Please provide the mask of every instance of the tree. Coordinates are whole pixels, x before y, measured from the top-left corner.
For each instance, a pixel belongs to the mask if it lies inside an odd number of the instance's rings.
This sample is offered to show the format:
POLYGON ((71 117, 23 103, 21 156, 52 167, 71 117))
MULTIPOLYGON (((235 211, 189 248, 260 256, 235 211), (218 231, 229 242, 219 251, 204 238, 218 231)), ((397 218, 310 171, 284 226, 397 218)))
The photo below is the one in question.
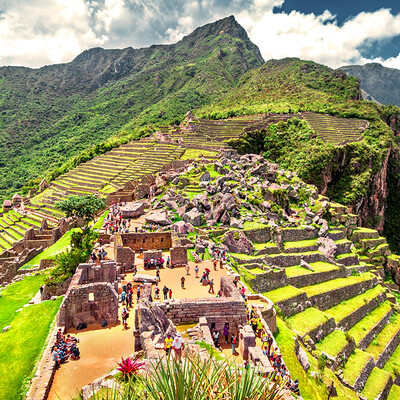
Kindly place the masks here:
POLYGON ((93 195, 87 195, 85 196, 70 196, 65 200, 56 203, 56 207, 65 213, 67 217, 72 217, 75 221, 82 229, 83 233, 88 229, 88 225, 95 217, 97 213, 106 207, 105 200, 93 195))

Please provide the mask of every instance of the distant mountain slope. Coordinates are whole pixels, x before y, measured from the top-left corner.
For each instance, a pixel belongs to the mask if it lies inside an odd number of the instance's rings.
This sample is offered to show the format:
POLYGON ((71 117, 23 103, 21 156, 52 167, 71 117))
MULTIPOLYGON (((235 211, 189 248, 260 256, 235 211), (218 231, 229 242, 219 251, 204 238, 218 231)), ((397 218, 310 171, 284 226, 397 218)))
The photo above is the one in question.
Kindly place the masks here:
POLYGON ((264 61, 257 47, 249 39, 246 32, 232 16, 213 23, 203 26, 174 45, 159 45, 141 49, 106 50, 97 48, 85 51, 69 63, 48 66, 38 69, 18 67, 0 67, 0 196, 9 195, 25 184, 29 179, 36 178, 57 167, 77 153, 108 138, 121 132, 137 134, 138 128, 149 123, 166 124, 180 120, 188 109, 195 108, 210 102, 217 96, 230 90, 246 71, 262 65, 264 61))
POLYGON ((356 77, 361 80, 361 88, 364 90, 381 104, 390 104, 400 106, 400 70, 385 67, 378 63, 370 63, 363 65, 353 65, 340 67, 342 68, 339 69, 345 71, 348 75, 356 77))

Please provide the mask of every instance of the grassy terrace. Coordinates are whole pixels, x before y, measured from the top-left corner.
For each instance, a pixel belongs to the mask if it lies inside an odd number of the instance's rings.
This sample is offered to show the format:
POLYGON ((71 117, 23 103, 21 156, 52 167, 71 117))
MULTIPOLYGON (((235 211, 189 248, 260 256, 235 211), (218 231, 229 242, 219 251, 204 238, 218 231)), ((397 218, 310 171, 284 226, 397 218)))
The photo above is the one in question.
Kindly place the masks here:
POLYGON ((286 321, 289 327, 290 327, 298 332, 303 336, 314 329, 326 322, 330 318, 325 313, 315 308, 310 307, 304 311, 288 318, 286 321))
POLYGON ((387 372, 375 367, 372 371, 366 383, 364 388, 361 393, 369 400, 373 400, 377 398, 377 397, 384 389, 391 375, 387 372))
POLYGON ((393 385, 389 394, 387 400, 396 400, 400 399, 400 386, 394 385, 393 385))
POLYGON ((367 272, 356 276, 352 276, 344 278, 340 278, 319 284, 305 287, 302 288, 307 294, 309 297, 323 293, 343 287, 349 286, 355 284, 365 281, 370 280, 376 277, 371 273, 367 272))
MULTIPOLYGON (((391 302, 386 301, 371 312, 349 330, 349 334, 354 337, 357 347, 361 341, 380 320, 386 316, 388 312, 392 309, 391 302)), ((366 351, 369 352, 369 350, 366 351)))
MULTIPOLYGON (((400 371, 400 346, 397 346, 396 350, 394 352, 386 363, 383 369, 392 374, 393 378, 399 375, 400 371)), ((371 344, 371 347, 375 345, 371 344)), ((377 346, 375 346, 375 347, 379 347, 377 346)))
POLYGON ((325 352, 333 357, 336 357, 342 349, 346 346, 348 342, 346 338, 346 334, 340 330, 336 330, 327 336, 320 342, 316 344, 317 349, 325 352))
POLYGON ((10 330, 0 335, 0 375, 2 378, 0 381, 0 398, 19 400, 23 398, 32 375, 36 361, 41 357, 50 328, 63 298, 61 297, 54 301, 48 301, 35 305, 30 306, 22 309, 13 320, 10 330))
POLYGON ((316 245, 317 243, 318 238, 314 238, 312 239, 305 240, 299 241, 294 241, 290 242, 290 241, 284 243, 285 250, 286 249, 288 249, 302 247, 307 247, 316 245))
POLYGON ((369 290, 362 294, 342 302, 335 306, 325 311, 328 314, 334 318, 336 322, 338 322, 349 316, 355 310, 360 308, 369 302, 381 293, 385 293, 385 289, 382 286, 378 285, 373 288, 369 290))
POLYGON ((268 242, 264 243, 254 243, 254 248, 257 250, 261 250, 265 248, 273 247, 277 247, 276 243, 274 242, 268 242))
POLYGON ((392 339, 394 336, 399 334, 400 326, 400 317, 398 313, 395 313, 390 319, 390 324, 387 324, 384 328, 375 338, 367 348, 366 351, 372 355, 376 361, 382 353, 386 346, 392 339))
POLYGON ((355 382, 366 365, 371 357, 371 355, 365 352, 358 349, 355 350, 351 355, 347 361, 343 369, 343 375, 350 385, 354 385, 355 382))
POLYGON ((330 264, 325 262, 317 262, 309 264, 314 268, 314 272, 311 271, 305 268, 298 266, 294 266, 285 268, 286 273, 288 277, 292 277, 311 274, 316 273, 326 272, 335 270, 339 270, 339 267, 335 266, 334 264, 330 264))
POLYGON ((292 298, 301 294, 305 292, 304 291, 295 287, 291 286, 286 286, 267 292, 263 293, 263 295, 270 299, 273 303, 277 303, 284 300, 292 298))

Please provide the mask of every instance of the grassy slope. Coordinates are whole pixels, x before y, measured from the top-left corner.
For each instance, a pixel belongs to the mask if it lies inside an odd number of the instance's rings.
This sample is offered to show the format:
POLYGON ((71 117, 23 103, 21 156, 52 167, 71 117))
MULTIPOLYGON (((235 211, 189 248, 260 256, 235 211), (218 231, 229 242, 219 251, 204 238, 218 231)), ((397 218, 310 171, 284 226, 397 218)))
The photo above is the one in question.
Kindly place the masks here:
POLYGON ((0 336, 0 375, 2 378, 0 381, 0 398, 6 400, 17 400, 22 399, 33 370, 36 361, 41 355, 50 327, 63 298, 60 298, 54 301, 47 301, 40 304, 27 307, 22 310, 14 320, 11 329, 0 336))

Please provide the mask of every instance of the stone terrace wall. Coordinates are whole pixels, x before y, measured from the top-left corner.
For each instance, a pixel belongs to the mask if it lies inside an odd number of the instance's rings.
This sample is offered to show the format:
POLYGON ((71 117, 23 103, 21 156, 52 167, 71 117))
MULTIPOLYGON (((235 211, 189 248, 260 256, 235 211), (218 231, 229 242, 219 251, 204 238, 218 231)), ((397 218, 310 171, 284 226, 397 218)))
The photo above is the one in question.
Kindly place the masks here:
POLYGON ((186 266, 188 262, 187 252, 187 248, 184 246, 178 246, 170 248, 171 263, 172 262, 176 267, 182 266, 186 266))
POLYGON ((222 330, 227 321, 230 325, 230 329, 238 332, 238 327, 247 324, 247 319, 246 310, 244 302, 238 291, 234 286, 231 278, 225 277, 221 279, 221 289, 223 293, 231 294, 231 297, 210 298, 196 299, 187 299, 179 300, 175 299, 171 301, 159 302, 153 303, 165 312, 168 318, 172 320, 174 324, 198 322, 200 317, 206 317, 209 324, 214 323, 217 330, 222 330))
POLYGON ((133 250, 137 251, 141 249, 146 250, 158 249, 165 250, 169 250, 172 246, 171 232, 152 232, 148 233, 125 233, 121 234, 123 246, 129 247, 133 250))

